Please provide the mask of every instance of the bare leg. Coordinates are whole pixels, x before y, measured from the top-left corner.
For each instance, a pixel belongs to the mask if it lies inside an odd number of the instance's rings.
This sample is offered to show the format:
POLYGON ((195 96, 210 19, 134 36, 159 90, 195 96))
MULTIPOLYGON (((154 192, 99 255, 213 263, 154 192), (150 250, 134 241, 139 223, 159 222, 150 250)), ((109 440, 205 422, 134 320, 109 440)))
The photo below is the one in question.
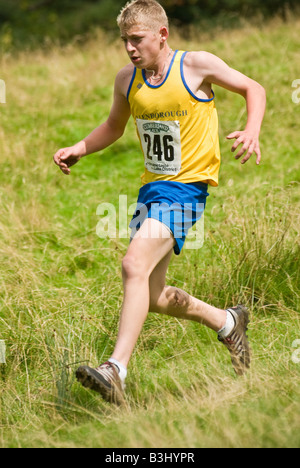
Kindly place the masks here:
POLYGON ((165 285, 165 276, 172 255, 174 240, 166 227, 155 219, 147 219, 132 241, 123 260, 122 267, 124 295, 117 341, 112 357, 127 367, 128 363, 149 311, 171 315, 179 318, 193 320, 206 325, 216 331, 220 330, 224 326, 226 319, 226 311, 211 306, 189 295, 182 290, 165 285), (151 229, 151 238, 149 238, 149 229, 151 229))
POLYGON ((226 310, 218 309, 190 295, 184 291, 178 288, 169 286, 165 286, 156 303, 150 306, 150 311, 168 315, 183 319, 196 321, 212 329, 217 332, 223 327, 226 321, 226 310))
POLYGON ((171 256, 168 254, 157 266, 152 273, 150 277, 150 311, 164 314, 176 317, 182 319, 192 320, 203 324, 217 332, 223 327, 226 321, 226 311, 207 304, 178 288, 165 285, 165 276, 171 256))
POLYGON ((166 227, 161 223, 154 219, 149 218, 145 221, 142 226, 133 239, 123 260, 122 267, 122 271, 124 290, 124 295, 117 341, 112 357, 117 360, 126 367, 128 363, 137 340, 149 310, 150 299, 149 280, 151 273, 159 262, 173 249, 174 244, 174 240, 166 227))

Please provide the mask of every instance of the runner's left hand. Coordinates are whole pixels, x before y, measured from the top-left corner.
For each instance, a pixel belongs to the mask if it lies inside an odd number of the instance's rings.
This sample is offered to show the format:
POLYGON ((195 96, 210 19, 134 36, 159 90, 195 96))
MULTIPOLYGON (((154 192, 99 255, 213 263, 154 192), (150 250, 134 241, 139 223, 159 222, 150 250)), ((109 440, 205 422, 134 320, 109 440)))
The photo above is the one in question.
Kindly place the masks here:
POLYGON ((256 164, 259 165, 261 160, 261 154, 259 142, 259 139, 257 135, 246 130, 242 131, 236 131, 228 135, 226 139, 236 139, 231 149, 232 152, 235 152, 241 143, 242 146, 237 154, 236 153, 235 159, 238 159, 245 155, 240 163, 245 164, 249 159, 254 152, 257 156, 256 160, 256 164))

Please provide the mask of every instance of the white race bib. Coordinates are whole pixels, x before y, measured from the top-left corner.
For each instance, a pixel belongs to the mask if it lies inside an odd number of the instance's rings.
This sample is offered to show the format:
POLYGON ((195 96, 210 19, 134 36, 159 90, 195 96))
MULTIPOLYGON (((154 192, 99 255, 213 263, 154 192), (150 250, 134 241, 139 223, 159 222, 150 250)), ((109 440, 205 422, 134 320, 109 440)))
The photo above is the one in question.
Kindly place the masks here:
POLYGON ((145 161, 145 166, 148 171, 152 173, 168 175, 177 175, 181 169, 181 148, 180 125, 179 121, 153 121, 136 119, 137 127, 143 150, 145 161))

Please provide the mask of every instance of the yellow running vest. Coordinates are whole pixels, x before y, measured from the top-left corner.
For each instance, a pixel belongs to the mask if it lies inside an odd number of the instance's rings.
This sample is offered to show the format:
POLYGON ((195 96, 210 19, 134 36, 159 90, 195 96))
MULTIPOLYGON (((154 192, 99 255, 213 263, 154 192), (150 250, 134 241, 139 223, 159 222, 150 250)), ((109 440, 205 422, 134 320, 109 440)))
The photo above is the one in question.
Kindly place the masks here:
POLYGON ((218 176, 220 165, 220 153, 218 131, 218 120, 213 91, 211 99, 198 99, 189 88, 185 80, 183 70, 183 62, 186 52, 176 50, 164 81, 158 86, 151 85, 146 78, 145 71, 135 68, 128 91, 127 98, 131 108, 131 112, 136 124, 137 132, 145 158, 145 172, 141 177, 143 185, 150 182, 165 180, 187 183, 200 181, 214 186, 218 186, 218 176))

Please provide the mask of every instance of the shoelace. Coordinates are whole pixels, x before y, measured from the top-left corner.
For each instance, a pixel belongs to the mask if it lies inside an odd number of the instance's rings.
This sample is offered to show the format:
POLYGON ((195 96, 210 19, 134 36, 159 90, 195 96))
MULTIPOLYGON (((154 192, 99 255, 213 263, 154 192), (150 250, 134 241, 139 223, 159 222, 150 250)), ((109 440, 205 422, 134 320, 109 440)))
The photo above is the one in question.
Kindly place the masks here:
POLYGON ((117 372, 112 363, 107 362, 96 368, 97 371, 103 375, 103 377, 109 381, 115 381, 116 379, 116 374, 117 372))

